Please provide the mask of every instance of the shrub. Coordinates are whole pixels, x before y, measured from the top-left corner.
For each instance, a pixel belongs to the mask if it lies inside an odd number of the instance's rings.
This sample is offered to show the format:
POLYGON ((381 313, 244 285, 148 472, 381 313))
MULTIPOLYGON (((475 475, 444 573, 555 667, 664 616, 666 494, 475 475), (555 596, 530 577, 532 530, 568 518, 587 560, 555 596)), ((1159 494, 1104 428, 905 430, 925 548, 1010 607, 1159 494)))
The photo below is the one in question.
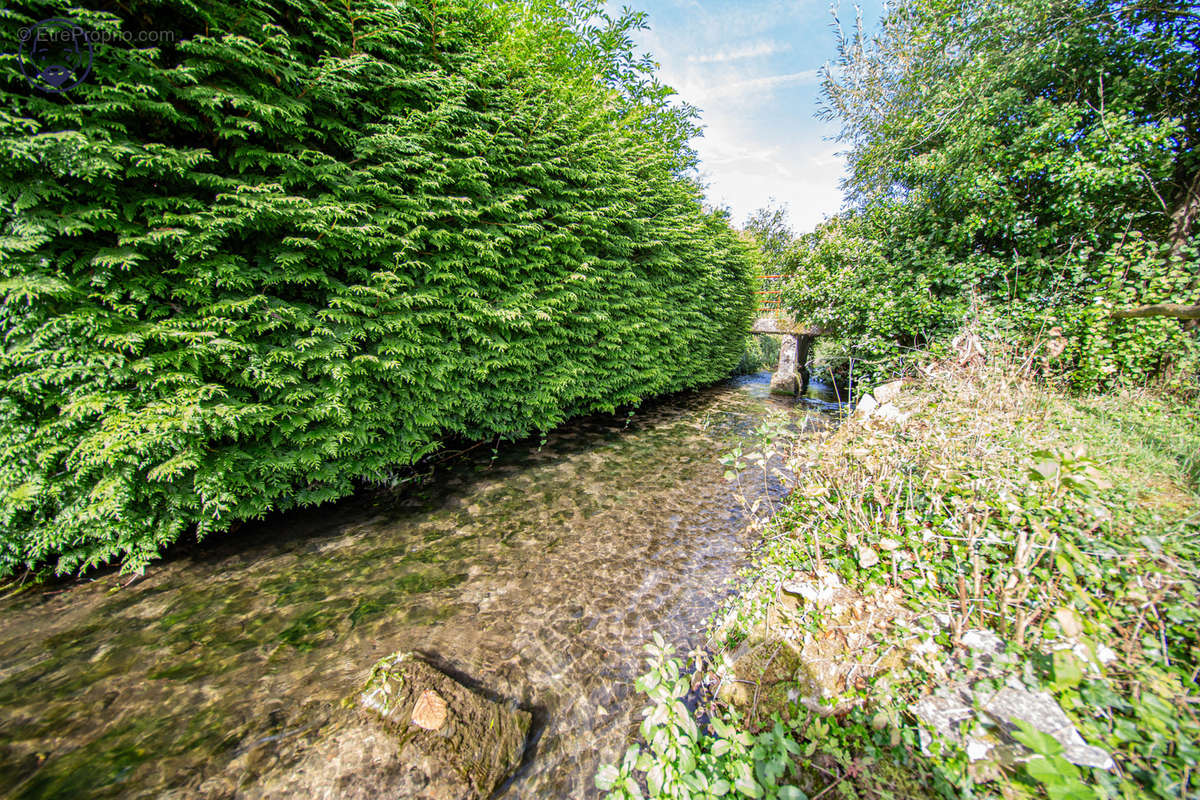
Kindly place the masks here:
POLYGON ((1081 390, 1161 380, 1185 392, 1200 389, 1200 341, 1195 323, 1171 319, 1115 319, 1110 312, 1166 302, 1189 306, 1200 302, 1196 263, 1200 239, 1200 95, 1198 91, 1200 19, 1190 2, 1115 5, 1097 0, 1001 0, 970 9, 946 0, 903 0, 890 6, 874 37, 860 27, 839 40, 840 61, 826 73, 824 115, 840 122, 850 168, 846 186, 853 209, 801 239, 782 259, 797 277, 783 299, 794 311, 845 338, 861 358, 892 367, 914 348, 937 346, 983 304, 991 307, 1000 335, 1022 334, 1028 344, 1053 336, 1069 343, 1054 367, 1081 390))
MULTIPOLYGON (((10 56, 0 78, 0 225, 0 574, 50 561, 61 574, 118 558, 134 570, 191 527, 201 536, 273 510, 331 500, 430 452, 448 432, 468 437, 518 436, 580 414, 719 379, 738 362, 753 302, 748 253, 722 215, 703 211, 696 186, 682 176, 692 163, 690 110, 674 111, 646 61, 633 58, 628 32, 637 16, 594 24, 597 3, 487 3, 480 1, 340 4, 317 1, 195 4, 171 0, 105 12, 72 8, 71 18, 95 31, 174 30, 175 41, 151 48, 97 42, 91 77, 67 93, 43 93, 29 85, 10 56)), ((0 13, 0 37, 16 42, 19 29, 63 11, 34 3, 0 13)))

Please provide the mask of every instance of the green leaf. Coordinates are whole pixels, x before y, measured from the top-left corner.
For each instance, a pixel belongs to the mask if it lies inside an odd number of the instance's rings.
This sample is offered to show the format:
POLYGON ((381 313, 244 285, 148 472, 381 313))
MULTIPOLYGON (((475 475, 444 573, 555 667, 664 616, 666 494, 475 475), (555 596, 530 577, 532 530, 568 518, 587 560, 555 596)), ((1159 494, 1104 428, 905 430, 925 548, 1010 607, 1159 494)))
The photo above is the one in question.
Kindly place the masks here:
POLYGON ((1055 687, 1061 690, 1079 685, 1083 678, 1083 672, 1079 661, 1070 650, 1054 650, 1053 659, 1054 681, 1055 687))
POLYGON ((1013 738, 1019 742, 1026 745, 1035 753, 1045 756, 1057 756, 1063 752, 1063 746, 1053 737, 1036 729, 1027 721, 1020 719, 1014 719, 1017 730, 1012 732, 1013 738))
POLYGON ((737 772, 734 783, 734 788, 742 794, 752 798, 757 798, 762 796, 762 789, 754 778, 749 764, 743 762, 738 765, 737 772))
POLYGON ((663 766, 659 763, 655 763, 646 774, 647 786, 649 792, 651 796, 655 796, 659 795, 663 787, 664 776, 663 773, 663 766))
POLYGON ((685 743, 681 743, 681 751, 678 757, 678 768, 681 773, 690 773, 696 769, 696 758, 692 748, 694 745, 689 741, 685 743))
POLYGON ((603 791, 609 791, 620 777, 620 772, 616 766, 610 765, 604 765, 597 773, 594 780, 597 788, 603 791))

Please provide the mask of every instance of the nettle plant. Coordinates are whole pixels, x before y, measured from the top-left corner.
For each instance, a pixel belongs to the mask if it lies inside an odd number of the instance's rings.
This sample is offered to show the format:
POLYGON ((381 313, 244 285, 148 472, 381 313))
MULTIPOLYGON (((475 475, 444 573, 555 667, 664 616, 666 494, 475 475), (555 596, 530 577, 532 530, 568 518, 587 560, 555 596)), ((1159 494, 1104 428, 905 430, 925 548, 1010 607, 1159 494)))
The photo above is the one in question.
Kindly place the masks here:
POLYGON ((803 800, 806 796, 798 787, 786 784, 802 748, 778 720, 771 730, 755 735, 741 729, 735 712, 726 720, 714 717, 710 722, 713 733, 702 731, 684 701, 692 684, 679 659, 673 657, 674 649, 656 631, 653 643, 646 646, 648 670, 634 685, 650 699, 639 730, 644 745, 631 745, 619 765, 605 765, 594 780, 609 800, 633 800, 647 797, 704 800, 721 797, 776 798, 783 800, 803 800))

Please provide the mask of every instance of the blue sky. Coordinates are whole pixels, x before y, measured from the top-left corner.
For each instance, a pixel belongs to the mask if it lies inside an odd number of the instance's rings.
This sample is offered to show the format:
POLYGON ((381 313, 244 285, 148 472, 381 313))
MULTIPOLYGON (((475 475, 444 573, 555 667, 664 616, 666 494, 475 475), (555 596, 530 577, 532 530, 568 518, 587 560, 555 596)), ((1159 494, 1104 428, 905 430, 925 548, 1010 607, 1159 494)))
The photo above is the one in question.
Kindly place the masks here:
MULTIPOLYGON (((845 160, 837 154, 840 146, 828 138, 837 132, 836 125, 816 120, 821 67, 836 56, 829 0, 623 0, 609 0, 610 10, 626 5, 649 14, 650 29, 637 35, 639 44, 661 64, 661 77, 684 98, 701 109, 705 133, 696 143, 711 203, 730 207, 738 224, 772 197, 788 206, 793 227, 803 233, 840 209, 843 197, 838 186, 845 160)), ((865 22, 873 29, 881 13, 882 0, 867 0, 861 4, 865 22)), ((856 10, 846 3, 838 11, 844 27, 853 26, 856 10)))

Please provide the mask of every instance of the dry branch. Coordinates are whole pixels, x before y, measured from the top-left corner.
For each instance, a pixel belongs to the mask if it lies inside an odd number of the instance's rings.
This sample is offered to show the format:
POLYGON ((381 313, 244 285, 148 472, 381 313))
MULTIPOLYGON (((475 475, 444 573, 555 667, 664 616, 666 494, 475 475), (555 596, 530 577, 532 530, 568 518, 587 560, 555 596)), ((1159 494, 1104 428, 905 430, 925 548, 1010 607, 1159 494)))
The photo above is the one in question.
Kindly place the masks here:
POLYGON ((1144 318, 1164 316, 1182 319, 1200 319, 1200 305, 1188 305, 1173 303, 1159 303, 1127 309, 1119 309, 1111 312, 1111 317, 1117 319, 1144 318))

